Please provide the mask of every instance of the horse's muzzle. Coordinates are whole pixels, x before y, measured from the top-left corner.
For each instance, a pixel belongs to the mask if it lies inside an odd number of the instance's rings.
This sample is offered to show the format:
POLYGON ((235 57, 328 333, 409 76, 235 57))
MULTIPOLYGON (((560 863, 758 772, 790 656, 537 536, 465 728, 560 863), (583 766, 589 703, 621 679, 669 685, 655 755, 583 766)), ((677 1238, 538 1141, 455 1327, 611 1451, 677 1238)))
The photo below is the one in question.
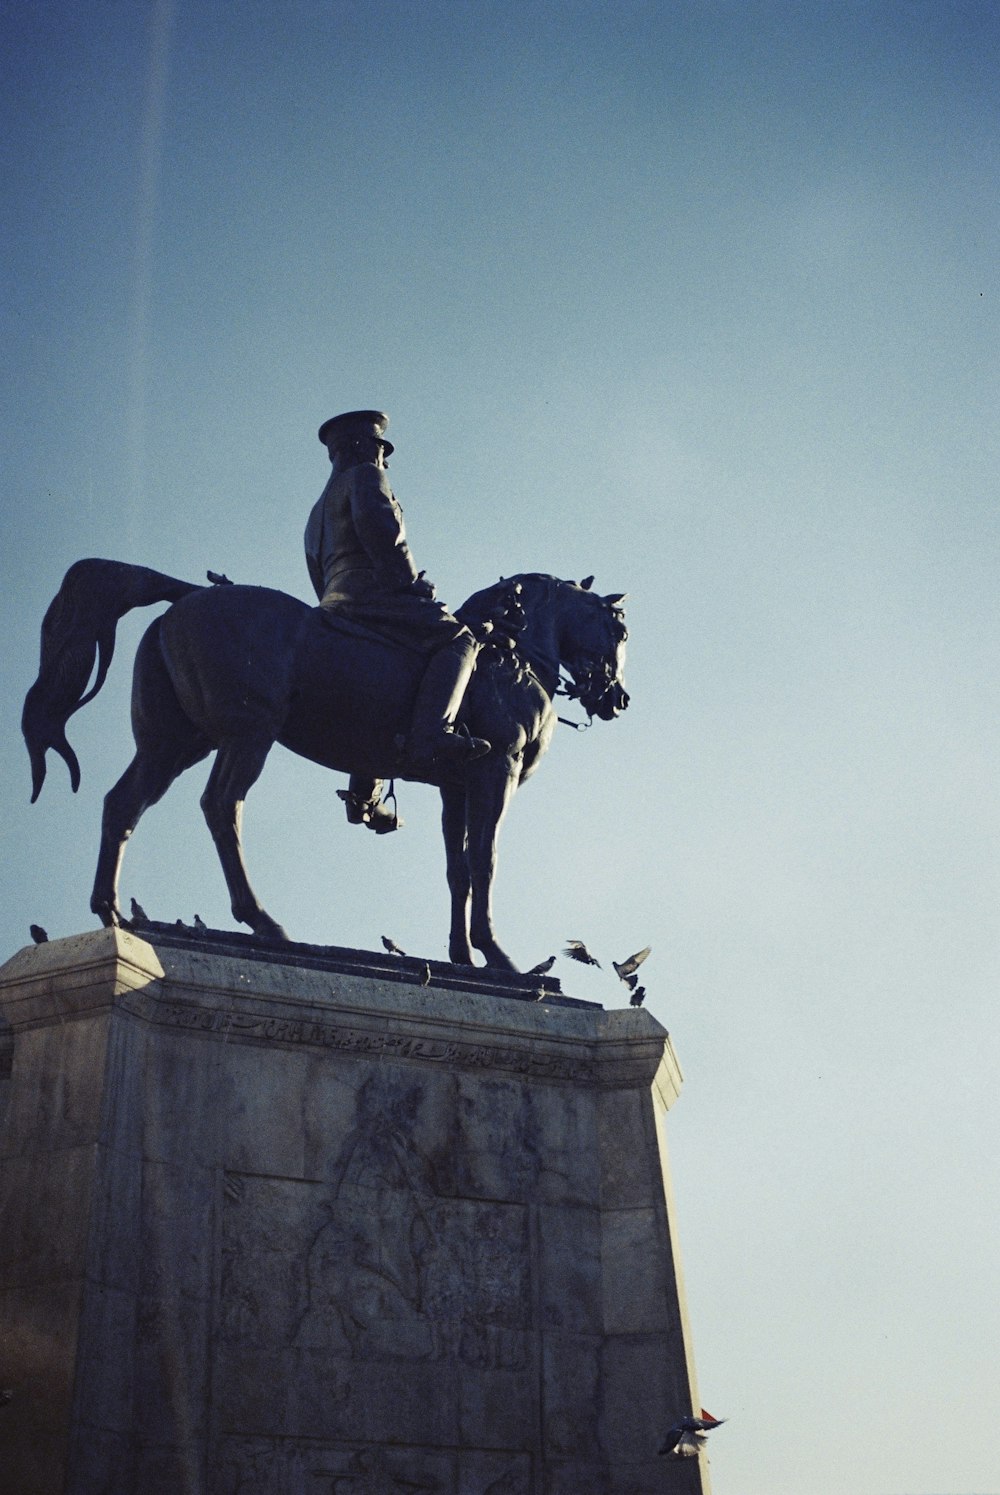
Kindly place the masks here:
POLYGON ((590 702, 583 700, 584 707, 593 715, 605 721, 611 721, 628 707, 630 697, 623 687, 616 682, 610 685, 594 700, 590 702))

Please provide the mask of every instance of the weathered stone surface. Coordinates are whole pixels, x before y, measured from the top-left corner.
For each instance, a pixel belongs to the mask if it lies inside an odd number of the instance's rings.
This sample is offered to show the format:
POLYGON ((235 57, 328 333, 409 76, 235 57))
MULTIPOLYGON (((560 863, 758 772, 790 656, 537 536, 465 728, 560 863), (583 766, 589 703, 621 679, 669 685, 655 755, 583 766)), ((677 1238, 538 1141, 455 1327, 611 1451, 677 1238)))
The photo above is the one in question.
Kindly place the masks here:
POLYGON ((9 1089, 0 1121, 0 1384, 16 1391, 0 1427, 17 1495, 308 1495, 425 1490, 457 1495, 593 1495, 708 1491, 705 1471, 655 1456, 667 1425, 697 1403, 673 1239, 662 1114, 679 1090, 680 1073, 666 1034, 646 1012, 510 999, 499 989, 426 985, 370 955, 363 966, 163 938, 153 943, 109 929, 21 951, 0 973, 0 1010, 8 1023, 9 1089))

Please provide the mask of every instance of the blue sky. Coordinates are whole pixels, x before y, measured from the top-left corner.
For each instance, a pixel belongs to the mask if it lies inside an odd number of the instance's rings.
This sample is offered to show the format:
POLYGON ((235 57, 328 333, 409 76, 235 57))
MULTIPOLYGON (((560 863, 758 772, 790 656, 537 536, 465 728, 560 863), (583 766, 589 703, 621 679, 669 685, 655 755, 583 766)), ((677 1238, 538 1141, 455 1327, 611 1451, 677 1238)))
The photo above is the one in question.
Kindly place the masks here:
MULTIPOLYGON (((337 410, 375 404, 391 413, 392 470, 418 560, 453 604, 502 573, 540 569, 628 592, 630 712, 584 735, 564 732, 507 817, 496 898, 499 936, 525 967, 582 937, 607 961, 650 942, 649 1007, 672 1033, 688 1080, 670 1129, 701 1396, 727 1423, 711 1443, 715 1495, 892 1495, 1000 1490, 997 1407, 998 748, 997 652, 998 12, 986 4, 549 3, 77 3, 12 1, 4 8, 5 328, 3 811, 7 834, 2 954, 19 949, 33 920, 62 935, 86 928, 102 796, 128 760, 129 659, 148 617, 126 619, 111 680, 71 727, 84 775, 75 799, 58 764, 34 808, 17 724, 44 608, 74 558, 103 554, 198 579, 207 567, 309 596, 300 534, 328 470, 315 428, 337 410)), ((302 940, 371 946, 386 932, 415 953, 444 958, 448 911, 434 793, 404 787, 402 834, 376 840, 342 823, 334 778, 277 750, 247 804, 246 837, 253 878, 267 907, 302 940)), ((225 890, 197 804, 205 772, 196 768, 143 821, 125 859, 124 889, 157 917, 232 927, 225 890)), ((559 962, 566 990, 616 1006, 617 982, 559 962)))

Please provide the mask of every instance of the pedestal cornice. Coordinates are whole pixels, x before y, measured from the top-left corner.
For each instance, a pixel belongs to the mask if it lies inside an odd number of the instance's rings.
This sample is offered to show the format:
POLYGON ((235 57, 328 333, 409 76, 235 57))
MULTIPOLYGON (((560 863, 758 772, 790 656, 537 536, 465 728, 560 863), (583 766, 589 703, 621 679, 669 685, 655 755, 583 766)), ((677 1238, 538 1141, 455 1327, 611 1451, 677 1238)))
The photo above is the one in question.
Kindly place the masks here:
POLYGON ((139 934, 121 929, 104 929, 22 949, 0 969, 0 1006, 12 1033, 109 1011, 216 1041, 347 1052, 476 1070, 489 1069, 599 1087, 655 1086, 661 1103, 668 1108, 679 1092, 682 1074, 667 1032, 644 1008, 608 1010, 564 996, 559 989, 530 986, 531 978, 505 978, 483 971, 410 960, 405 964, 370 952, 339 950, 328 953, 303 946, 267 947, 230 943, 222 936, 139 934))

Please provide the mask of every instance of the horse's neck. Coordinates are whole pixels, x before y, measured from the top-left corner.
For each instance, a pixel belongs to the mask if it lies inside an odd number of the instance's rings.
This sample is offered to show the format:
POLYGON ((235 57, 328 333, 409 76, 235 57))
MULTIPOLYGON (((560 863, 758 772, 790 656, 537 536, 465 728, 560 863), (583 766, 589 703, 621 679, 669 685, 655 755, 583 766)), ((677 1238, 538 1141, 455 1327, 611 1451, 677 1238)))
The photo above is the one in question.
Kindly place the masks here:
POLYGON ((524 613, 524 623, 516 637, 517 652, 531 666, 542 685, 550 695, 554 694, 560 678, 560 628, 559 583, 556 578, 535 574, 526 574, 508 578, 471 596, 458 611, 459 619, 473 627, 500 616, 504 609, 511 589, 515 584, 520 587, 519 599, 524 613))
POLYGON ((555 604, 556 596, 556 583, 547 579, 543 581, 530 581, 522 583, 524 590, 522 601, 525 611, 525 626, 518 639, 518 649, 530 663, 547 691, 552 696, 559 681, 560 661, 560 645, 558 608, 555 604))

